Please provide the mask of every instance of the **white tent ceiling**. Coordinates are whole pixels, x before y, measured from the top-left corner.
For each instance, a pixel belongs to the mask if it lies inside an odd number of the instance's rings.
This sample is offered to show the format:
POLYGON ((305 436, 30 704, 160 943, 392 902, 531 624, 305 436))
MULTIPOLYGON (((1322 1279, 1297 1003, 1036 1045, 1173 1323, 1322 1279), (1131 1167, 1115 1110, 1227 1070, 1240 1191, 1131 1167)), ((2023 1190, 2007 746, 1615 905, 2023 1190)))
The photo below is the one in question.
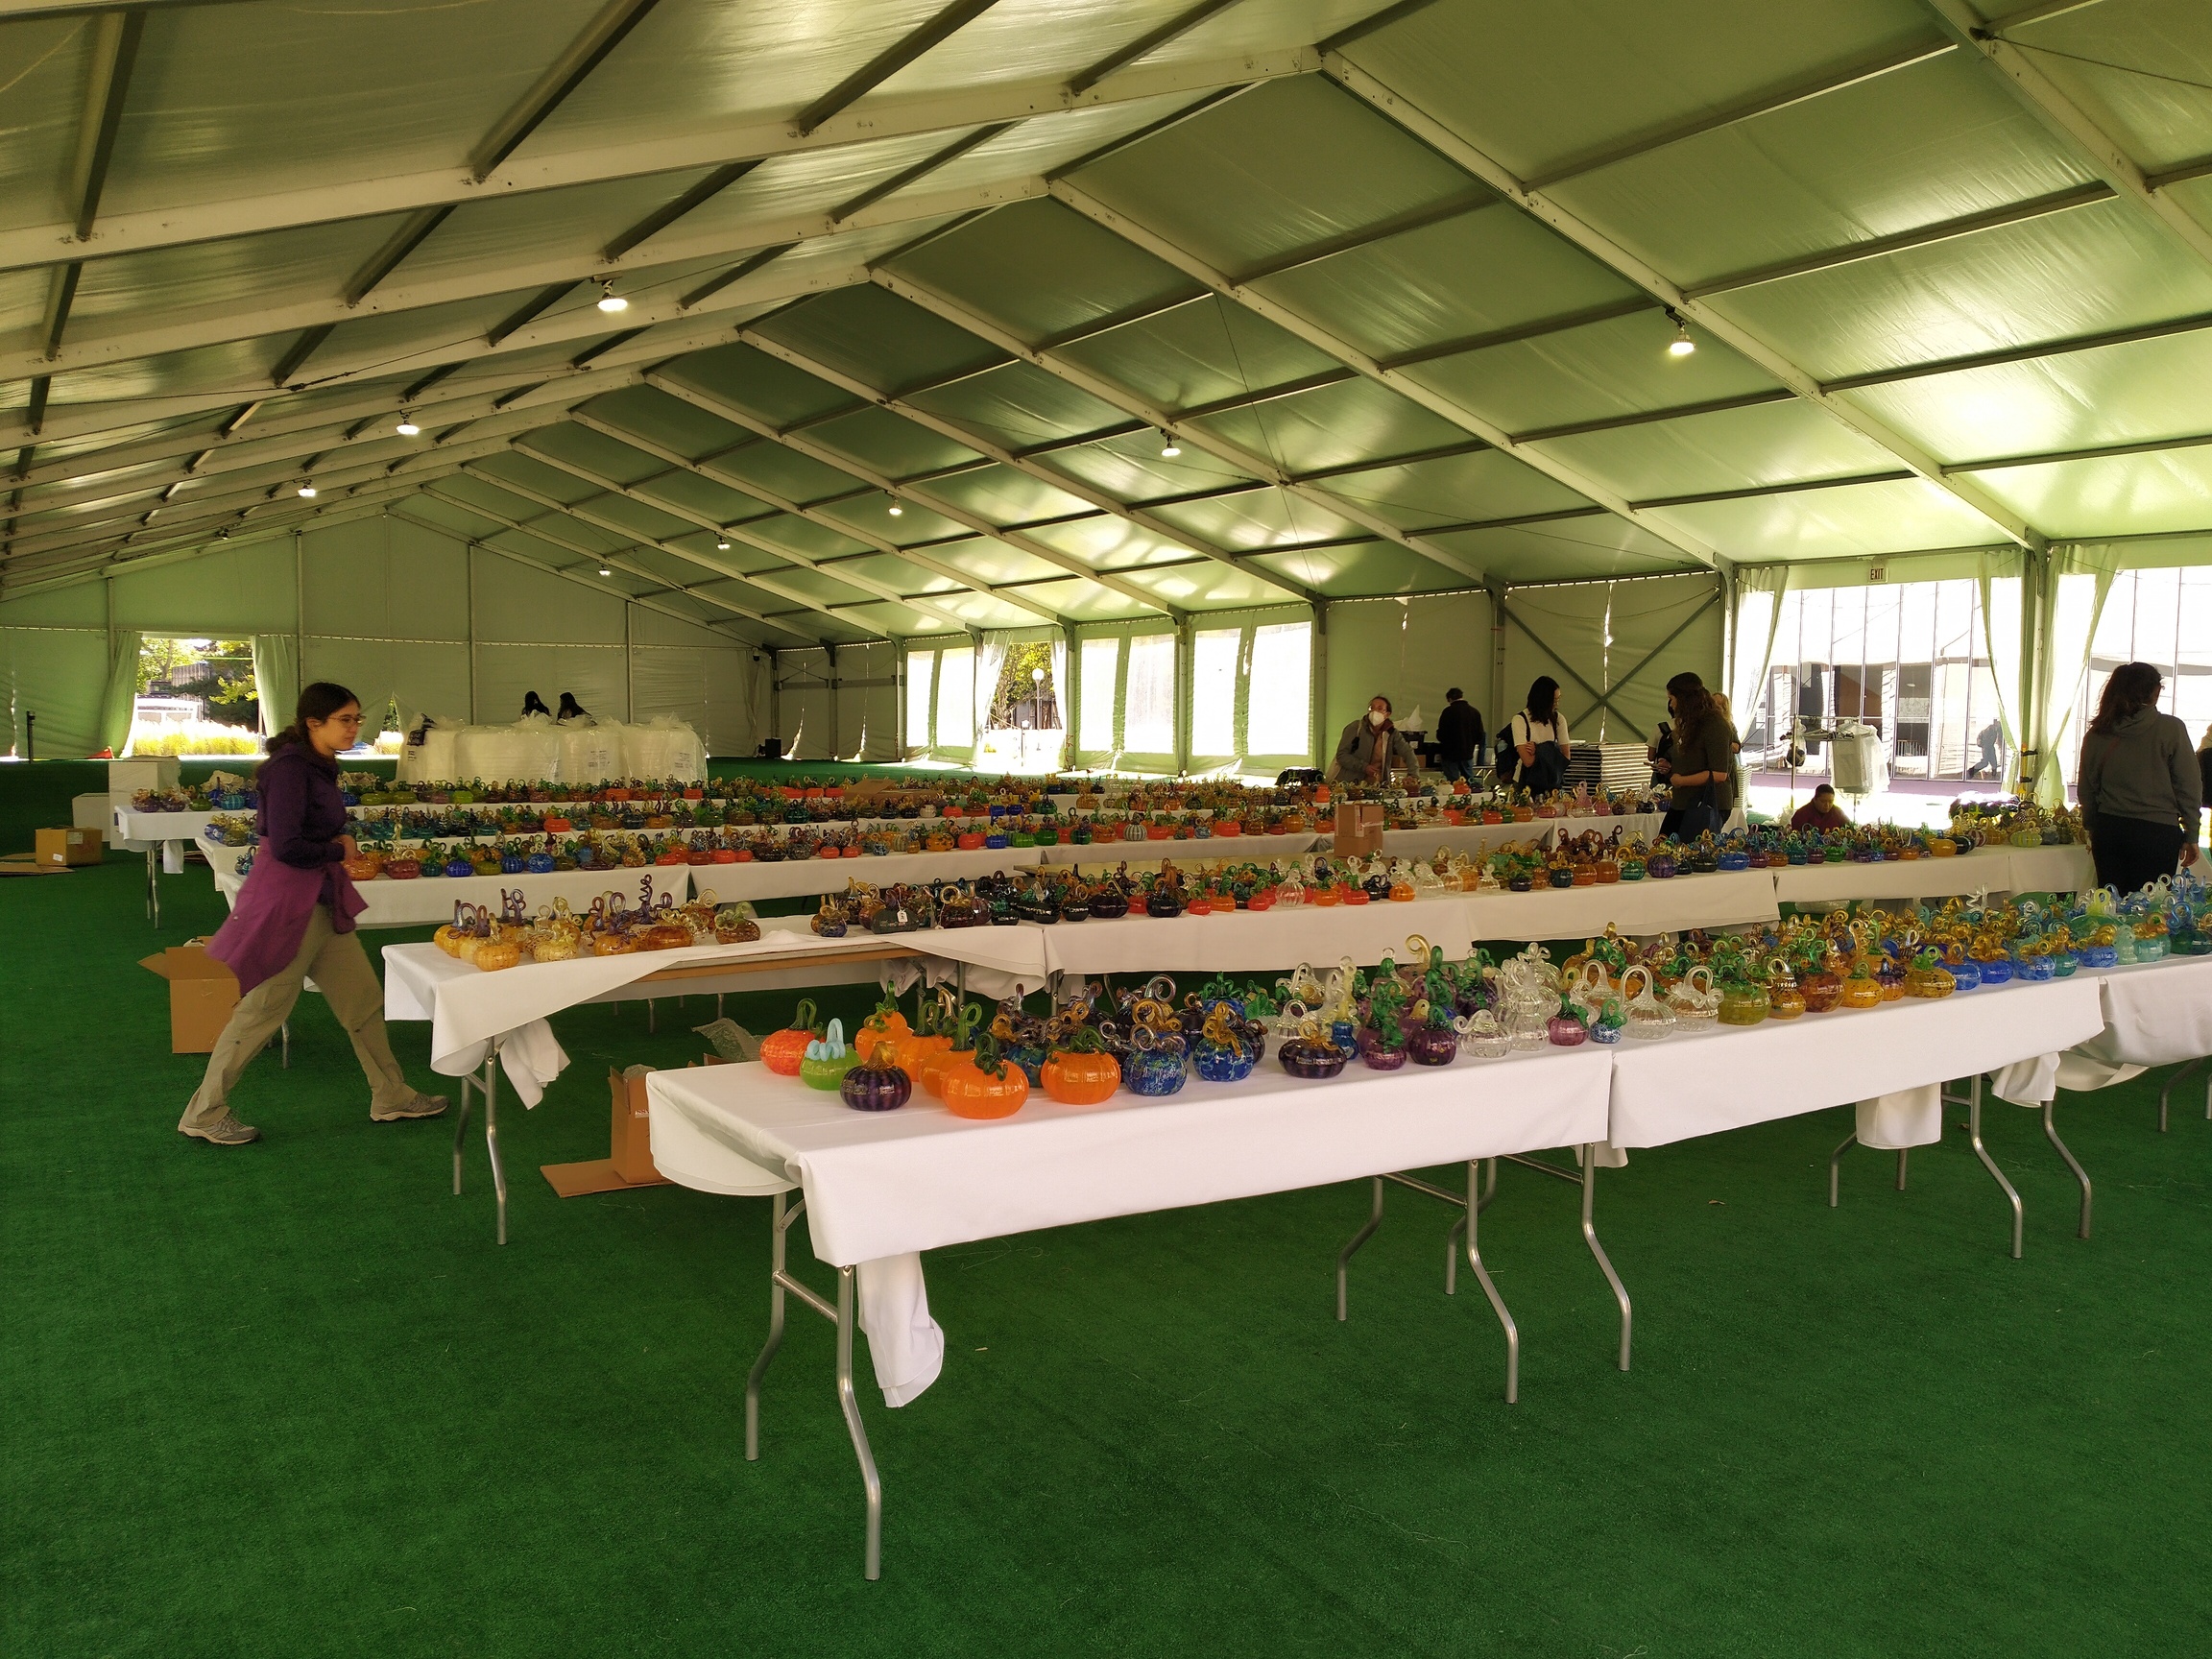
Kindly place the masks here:
POLYGON ((1697 567, 2212 531, 2212 9, 2199 0, 2016 0, 1988 22, 1963 1, 1574 0, 155 0, 136 6, 0 0, 0 596, 265 530, 387 511, 661 602, 771 646, 1697 567))

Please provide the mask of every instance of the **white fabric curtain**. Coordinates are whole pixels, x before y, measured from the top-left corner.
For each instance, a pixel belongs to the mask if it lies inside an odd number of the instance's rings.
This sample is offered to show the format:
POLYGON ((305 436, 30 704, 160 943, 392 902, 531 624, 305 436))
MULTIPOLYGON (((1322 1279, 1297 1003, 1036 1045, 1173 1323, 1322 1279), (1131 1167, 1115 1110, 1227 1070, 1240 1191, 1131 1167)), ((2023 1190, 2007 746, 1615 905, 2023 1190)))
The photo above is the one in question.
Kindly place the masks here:
POLYGON ((2031 728, 2040 759, 2034 779, 2021 782, 2042 805, 2063 805, 2065 785, 2062 757, 2065 749, 2080 742, 2080 733, 2072 729, 2078 691, 2087 665, 2098 623, 2119 563, 2119 550, 2105 543, 2051 548, 2043 637, 2045 659, 2036 687, 2036 707, 2031 728))
POLYGON ((975 654, 973 698, 974 741, 979 745, 989 725, 989 718, 1012 636, 1006 631, 990 631, 983 634, 975 654))
POLYGON ((2007 785, 2015 787, 2025 722, 2022 567, 2018 553, 1991 553, 1984 556, 1979 580, 1981 603, 1986 642, 2008 753, 2012 756, 2007 785))
POLYGON ((1778 627, 1782 596, 1790 585, 1791 569, 1785 565, 1740 569, 1737 578, 1737 608, 1727 690, 1740 733, 1749 730, 1765 690, 1778 627))
MULTIPOLYGON (((264 634, 252 637, 252 661, 262 735, 269 736, 289 724, 295 712, 300 690, 297 638, 291 634, 264 634)), ((373 743, 380 729, 385 710, 384 704, 373 709, 363 706, 365 738, 373 743)))
POLYGON ((99 736, 101 743, 114 756, 124 756, 131 735, 135 703, 136 678, 143 637, 138 630, 121 629, 109 631, 108 675, 102 705, 99 736))
POLYGON ((1071 768, 1074 758, 1076 700, 1069 673, 1070 655, 1066 632, 1055 633, 1050 644, 1050 671, 1053 693, 1064 732, 1063 739, 1057 763, 1063 769, 1071 768))

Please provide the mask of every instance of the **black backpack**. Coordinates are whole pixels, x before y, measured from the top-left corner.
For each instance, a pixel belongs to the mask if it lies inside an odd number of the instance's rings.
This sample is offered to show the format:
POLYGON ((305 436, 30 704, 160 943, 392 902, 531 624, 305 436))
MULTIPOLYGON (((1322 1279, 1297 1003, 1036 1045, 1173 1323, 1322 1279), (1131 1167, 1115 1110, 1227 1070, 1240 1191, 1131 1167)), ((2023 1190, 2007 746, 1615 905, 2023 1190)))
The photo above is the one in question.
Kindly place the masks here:
POLYGON ((1511 739, 1511 721, 1496 736, 1494 766, 1496 774, 1502 783, 1510 784, 1514 781, 1519 766, 1517 750, 1511 739))

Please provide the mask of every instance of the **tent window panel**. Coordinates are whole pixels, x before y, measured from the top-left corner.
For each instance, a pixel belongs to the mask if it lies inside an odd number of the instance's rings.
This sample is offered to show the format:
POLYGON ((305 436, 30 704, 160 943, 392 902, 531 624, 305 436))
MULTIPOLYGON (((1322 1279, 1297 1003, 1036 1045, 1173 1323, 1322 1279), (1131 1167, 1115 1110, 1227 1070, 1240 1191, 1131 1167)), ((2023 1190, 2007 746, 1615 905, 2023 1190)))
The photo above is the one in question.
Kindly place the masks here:
POLYGON ((1096 637, 1082 640, 1079 665, 1081 703, 1078 747, 1087 752, 1105 754, 1115 750, 1114 729, 1121 640, 1117 637, 1096 637))
POLYGON ((1311 624, 1302 623, 1262 626, 1254 631, 1249 679, 1246 754, 1274 756, 1304 756, 1310 751, 1311 624))
POLYGON ((1236 731, 1238 666, 1241 638, 1241 629, 1201 631, 1194 637, 1191 699, 1191 753, 1214 757, 1237 753, 1236 731))
POLYGON ((937 746, 957 749, 971 748, 974 742, 974 705, 975 652, 972 646, 944 651, 939 658, 936 735, 937 746))
POLYGON ((926 750, 930 745, 930 727, 937 655, 935 651, 909 653, 907 660, 907 680, 905 724, 905 744, 910 751, 926 750))
POLYGON ((1130 638, 1122 749, 1129 752, 1150 754, 1173 753, 1175 746, 1176 636, 1164 634, 1130 638))

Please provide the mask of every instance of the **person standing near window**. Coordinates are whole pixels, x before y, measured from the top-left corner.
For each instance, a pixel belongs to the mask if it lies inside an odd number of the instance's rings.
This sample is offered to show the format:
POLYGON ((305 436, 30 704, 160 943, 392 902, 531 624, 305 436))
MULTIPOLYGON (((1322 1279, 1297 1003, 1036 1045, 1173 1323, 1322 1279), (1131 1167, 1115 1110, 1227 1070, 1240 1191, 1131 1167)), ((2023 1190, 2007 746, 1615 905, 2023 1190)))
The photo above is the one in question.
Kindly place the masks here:
POLYGON ((1390 699, 1379 694, 1372 699, 1366 713, 1347 725, 1340 736, 1330 774, 1333 781, 1379 784, 1386 783, 1395 766, 1418 777, 1419 762, 1407 739, 1394 728, 1390 699))
POLYGON ((361 723, 360 706, 349 689, 320 681, 301 691, 294 723, 269 740, 269 757, 257 773, 259 845, 231 916, 208 944, 207 954, 233 970, 242 994, 210 1055, 203 1081, 177 1126, 181 1134, 221 1146, 258 1141, 259 1130, 235 1118, 227 1102, 239 1077, 288 1017, 310 974, 349 1036, 372 1089, 371 1117, 377 1121, 434 1117, 446 1111, 447 1100, 414 1091, 392 1052, 384 1022, 382 990, 358 938, 353 920, 366 906, 342 862, 358 854, 338 787, 337 755, 352 746, 361 723))
POLYGON ((1666 683, 1671 728, 1663 749, 1655 743, 1650 750, 1654 770, 1667 779, 1673 804, 1661 831, 1686 838, 1720 829, 1736 806, 1730 773, 1734 762, 1735 734, 1696 673, 1685 670, 1666 683))
POLYGON ((2200 770, 2182 721, 2156 709, 2163 678, 2154 665, 2130 661, 2114 670, 2105 683, 2097 713, 2084 734, 2079 773, 2079 798, 2099 883, 2128 895, 2198 860, 2197 831, 2202 793, 2200 770))
POLYGON ((1507 729, 1508 753, 1514 763, 1509 772, 1502 766, 1500 775, 1540 796, 1562 787, 1573 747, 1567 722, 1557 708, 1558 683, 1550 676, 1541 676, 1531 684, 1524 709, 1513 716, 1507 729))
POLYGON ((1485 734, 1481 713, 1466 700, 1460 688, 1455 686, 1447 691, 1447 704, 1437 720, 1436 737, 1440 767, 1447 781, 1462 781, 1473 787, 1475 759, 1483 750, 1485 734))

